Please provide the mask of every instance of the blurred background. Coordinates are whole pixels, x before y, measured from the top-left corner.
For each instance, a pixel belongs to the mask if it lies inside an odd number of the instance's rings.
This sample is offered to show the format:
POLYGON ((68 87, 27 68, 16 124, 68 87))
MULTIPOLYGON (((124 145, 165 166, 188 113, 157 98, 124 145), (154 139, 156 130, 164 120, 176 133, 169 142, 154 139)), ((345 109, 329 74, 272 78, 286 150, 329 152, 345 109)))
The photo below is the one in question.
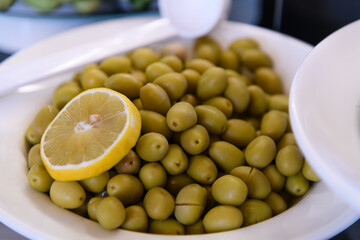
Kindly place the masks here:
MULTIPOLYGON (((18 51, 43 39, 63 31, 82 25, 117 18, 124 18, 144 16, 158 16, 157 0, 0 0, 0 62, 18 51)), ((247 23, 260 26, 287 34, 314 45, 318 44, 323 39, 338 29, 360 18, 360 1, 354 0, 306 0, 232 0, 232 5, 229 16, 229 20, 247 23)), ((360 239, 360 220, 332 239, 334 240, 351 240, 360 239)), ((25 239, 0 224, 0 239, 25 239)))

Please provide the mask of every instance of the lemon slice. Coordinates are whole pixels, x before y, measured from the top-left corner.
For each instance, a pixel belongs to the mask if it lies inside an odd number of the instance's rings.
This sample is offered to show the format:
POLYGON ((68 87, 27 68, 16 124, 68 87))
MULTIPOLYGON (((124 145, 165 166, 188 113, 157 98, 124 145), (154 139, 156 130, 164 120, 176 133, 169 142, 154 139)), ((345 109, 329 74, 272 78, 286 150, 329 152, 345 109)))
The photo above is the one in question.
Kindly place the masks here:
POLYGON ((75 181, 96 176, 108 170, 112 167, 124 157, 136 143, 139 137, 141 128, 141 118, 139 112, 133 103, 125 96, 117 92, 104 88, 97 88, 85 91, 73 98, 59 113, 49 125, 43 135, 41 141, 41 155, 44 164, 48 172, 55 180, 62 181, 75 181))

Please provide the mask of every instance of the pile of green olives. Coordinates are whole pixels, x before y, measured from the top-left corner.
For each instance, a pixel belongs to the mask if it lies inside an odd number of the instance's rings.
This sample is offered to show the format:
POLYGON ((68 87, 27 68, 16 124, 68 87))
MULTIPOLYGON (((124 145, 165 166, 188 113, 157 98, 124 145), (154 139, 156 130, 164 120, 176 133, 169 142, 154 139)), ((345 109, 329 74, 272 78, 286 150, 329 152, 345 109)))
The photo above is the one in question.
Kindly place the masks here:
POLYGON ((31 145, 28 155, 28 182, 36 190, 47 193, 55 204, 99 223, 106 229, 120 229, 160 234, 198 234, 225 231, 256 224, 283 212, 290 207, 309 190, 312 183, 320 180, 304 159, 291 130, 288 113, 288 97, 283 94, 281 78, 274 70, 271 57, 263 51, 255 40, 248 38, 234 40, 227 49, 223 49, 213 38, 201 37, 195 41, 192 59, 187 58, 187 50, 182 44, 174 43, 165 46, 158 51, 145 47, 137 49, 123 56, 112 56, 98 63, 85 66, 73 79, 58 86, 53 95, 52 103, 40 110, 26 132, 26 138, 31 145), (46 171, 41 161, 39 141, 46 127, 64 105, 83 90, 98 87, 106 87, 122 93, 131 99, 140 112, 142 124, 141 134, 135 147, 110 170, 94 177, 76 182, 55 182, 46 171))

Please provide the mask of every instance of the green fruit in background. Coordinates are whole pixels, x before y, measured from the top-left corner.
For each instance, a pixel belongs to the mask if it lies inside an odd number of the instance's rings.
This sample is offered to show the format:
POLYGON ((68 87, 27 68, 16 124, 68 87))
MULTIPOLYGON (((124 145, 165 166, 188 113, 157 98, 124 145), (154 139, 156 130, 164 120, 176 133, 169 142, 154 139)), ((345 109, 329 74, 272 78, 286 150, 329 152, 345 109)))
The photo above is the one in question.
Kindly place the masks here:
POLYGON ((60 0, 23 0, 25 3, 38 10, 42 12, 49 12, 55 9, 61 5, 62 1, 60 0))

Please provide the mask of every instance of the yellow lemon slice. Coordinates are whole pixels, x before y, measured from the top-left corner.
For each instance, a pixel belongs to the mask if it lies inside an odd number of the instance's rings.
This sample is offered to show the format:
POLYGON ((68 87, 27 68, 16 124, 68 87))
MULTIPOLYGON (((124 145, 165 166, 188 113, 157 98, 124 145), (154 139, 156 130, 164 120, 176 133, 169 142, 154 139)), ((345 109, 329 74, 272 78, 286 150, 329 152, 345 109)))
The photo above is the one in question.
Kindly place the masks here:
POLYGON ((99 175, 101 173, 110 169, 125 156, 136 143, 139 137, 141 128, 141 118, 139 112, 133 103, 125 96, 117 92, 104 88, 98 88, 85 91, 73 98, 59 113, 46 129, 41 140, 41 155, 44 164, 48 172, 55 180, 62 181, 75 181, 99 175))

